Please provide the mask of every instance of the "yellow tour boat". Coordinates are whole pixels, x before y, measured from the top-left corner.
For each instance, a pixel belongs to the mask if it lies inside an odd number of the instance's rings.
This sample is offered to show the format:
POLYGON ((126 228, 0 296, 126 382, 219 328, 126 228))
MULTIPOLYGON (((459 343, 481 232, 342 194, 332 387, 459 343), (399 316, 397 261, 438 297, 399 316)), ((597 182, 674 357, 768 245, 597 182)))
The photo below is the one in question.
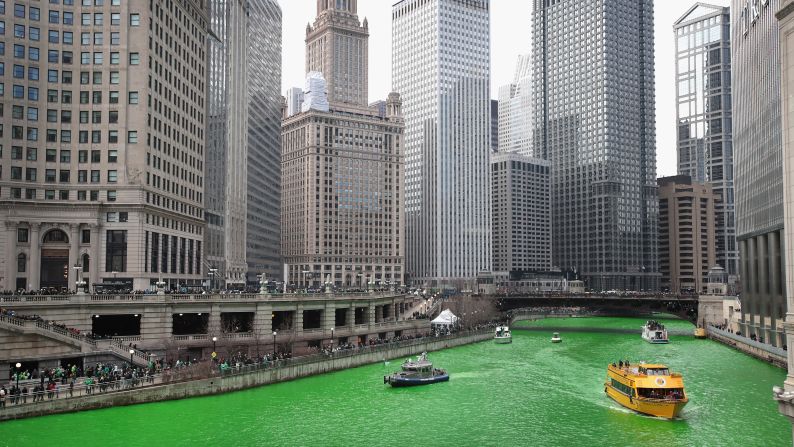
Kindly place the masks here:
POLYGON ((611 398, 623 406, 640 413, 670 419, 677 417, 688 401, 684 388, 682 375, 678 373, 671 373, 667 366, 659 364, 646 364, 632 365, 621 361, 618 365, 614 363, 608 366, 608 372, 605 384, 605 393, 611 398))
POLYGON ((694 337, 699 339, 703 339, 707 338, 707 334, 705 328, 699 327, 694 330, 694 337))

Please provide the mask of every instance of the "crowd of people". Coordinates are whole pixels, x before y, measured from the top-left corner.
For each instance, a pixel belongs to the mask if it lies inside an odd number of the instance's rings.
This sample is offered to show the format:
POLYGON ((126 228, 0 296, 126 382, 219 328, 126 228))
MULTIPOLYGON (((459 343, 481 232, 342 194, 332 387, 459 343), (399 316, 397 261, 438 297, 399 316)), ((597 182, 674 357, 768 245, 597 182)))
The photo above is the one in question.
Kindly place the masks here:
MULTIPOLYGON (((54 320, 46 320, 40 316, 35 314, 31 315, 20 314, 12 310, 0 308, 0 315, 11 317, 22 320, 31 321, 39 321, 51 326, 57 327, 66 331, 74 335, 81 335, 81 331, 75 328, 69 327, 65 324, 54 320)), ((85 335, 90 337, 90 333, 85 335)))
POLYGON ((150 362, 147 367, 136 367, 123 363, 97 363, 84 369, 81 365, 71 364, 50 368, 16 371, 11 375, 8 387, 0 385, 0 409, 8 404, 16 405, 28 403, 28 398, 33 403, 65 397, 73 397, 75 393, 87 395, 137 387, 143 384, 150 384, 154 382, 154 376, 162 371, 164 366, 162 361, 158 362, 150 362))

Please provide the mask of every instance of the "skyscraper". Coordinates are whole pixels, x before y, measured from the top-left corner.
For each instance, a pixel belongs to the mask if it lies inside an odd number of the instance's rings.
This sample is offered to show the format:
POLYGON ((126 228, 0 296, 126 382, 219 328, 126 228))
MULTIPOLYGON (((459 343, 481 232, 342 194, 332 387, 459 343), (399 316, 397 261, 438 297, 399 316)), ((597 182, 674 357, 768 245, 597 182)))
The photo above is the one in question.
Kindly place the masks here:
POLYGON ((676 52, 678 173, 692 177, 698 183, 709 182, 720 198, 716 211, 716 263, 724 268, 729 275, 736 275, 738 271, 738 251, 736 240, 734 197, 731 85, 730 30, 730 8, 697 3, 689 9, 674 25, 676 52))
POLYGON ((520 55, 517 62, 514 81, 510 84, 503 86, 499 89, 499 126, 498 135, 500 152, 509 152, 520 153, 527 156, 533 156, 532 146, 533 140, 532 128, 533 122, 532 115, 533 111, 532 94, 532 58, 528 55, 520 55))
POLYGON ((286 112, 287 116, 291 116, 295 114, 300 113, 304 97, 303 89, 299 87, 292 87, 285 92, 285 96, 287 103, 287 108, 286 112))
POLYGON ((491 156, 492 176, 493 270, 497 272, 547 272, 552 270, 551 235, 551 212, 550 163, 545 160, 528 157, 509 152, 500 152, 491 156))
POLYGON ((366 106, 368 102, 368 22, 366 18, 360 23, 357 14, 357 0, 317 0, 317 8, 318 14, 313 25, 307 25, 306 34, 306 72, 319 72, 324 74, 327 84, 329 102, 346 103, 366 106))
POLYGON ((256 282, 258 274, 273 279, 282 277, 283 264, 280 243, 281 220, 280 215, 281 187, 281 135, 282 99, 280 93, 282 68, 281 57, 282 12, 277 0, 248 0, 249 23, 248 32, 248 157, 246 255, 248 267, 247 277, 248 283, 256 282))
POLYGON ((359 24, 355 1, 340 0, 329 2, 323 0, 318 2, 316 25, 307 29, 307 60, 335 61, 318 67, 329 70, 328 75, 314 70, 308 73, 301 112, 284 119, 282 126, 283 151, 282 162, 282 250, 287 269, 288 287, 315 288, 326 286, 362 288, 391 286, 403 284, 404 266, 404 194, 403 189, 404 161, 403 124, 400 95, 391 92, 382 108, 380 102, 371 107, 366 102, 366 68, 368 35, 365 25, 359 24), (340 49, 349 50, 343 65, 363 66, 363 71, 357 71, 351 79, 346 71, 339 71, 336 64, 341 62, 340 49), (340 31, 339 24, 344 24, 345 32, 340 31))
POLYGON ((405 147, 406 165, 407 273, 415 284, 455 286, 476 277, 478 272, 491 270, 490 167, 490 2, 486 0, 401 0, 392 9, 392 52, 393 88, 402 94, 406 127, 405 147))
POLYGON ((535 154, 552 162, 553 250, 554 264, 564 269, 576 268, 594 290, 618 289, 655 290, 659 284, 658 261, 658 211, 656 177, 653 0, 577 0, 557 1, 535 0, 533 15, 533 85, 535 154))
POLYGON ((256 281, 256 275, 264 273, 273 278, 278 277, 281 269, 280 252, 279 213, 272 208, 280 202, 279 178, 281 153, 280 138, 281 101, 279 91, 281 72, 281 10, 275 0, 211 0, 209 4, 212 33, 209 62, 210 77, 206 179, 206 262, 216 286, 231 285, 241 287, 248 281, 256 281))
POLYGON ((782 323, 786 313, 785 294, 783 218, 784 210, 780 67, 779 23, 774 16, 780 5, 778 0, 757 3, 747 0, 732 0, 731 48, 732 60, 734 162, 737 237, 740 251, 740 270, 742 285, 742 315, 740 323, 742 335, 760 337, 776 346, 786 345, 782 323))
POLYGON ((205 215, 207 226, 205 237, 205 250, 210 274, 217 285, 244 284, 247 269, 246 256, 246 229, 248 164, 247 166, 248 140, 247 71, 248 47, 246 3, 241 0, 214 0, 208 2, 211 33, 209 41, 209 72, 207 154, 207 162, 205 166, 206 186, 205 215))
POLYGON ((716 223, 715 212, 719 196, 715 193, 710 183, 697 183, 690 176, 681 175, 670 177, 658 178, 660 203, 660 270, 662 275, 661 284, 662 289, 674 293, 706 293, 709 273, 716 261, 715 232, 716 223))
POLYGON ((1 59, 7 68, 4 97, 7 112, 0 119, 6 132, 0 135, 0 219, 5 225, 0 233, 0 289, 74 288, 78 277, 93 285, 136 290, 151 289, 160 278, 172 286, 201 284, 204 229, 204 180, 207 73, 207 41, 208 19, 204 2, 189 0, 169 3, 113 0, 104 2, 20 2, 13 6, 15 14, 5 14, 4 28, 15 33, 1 59))

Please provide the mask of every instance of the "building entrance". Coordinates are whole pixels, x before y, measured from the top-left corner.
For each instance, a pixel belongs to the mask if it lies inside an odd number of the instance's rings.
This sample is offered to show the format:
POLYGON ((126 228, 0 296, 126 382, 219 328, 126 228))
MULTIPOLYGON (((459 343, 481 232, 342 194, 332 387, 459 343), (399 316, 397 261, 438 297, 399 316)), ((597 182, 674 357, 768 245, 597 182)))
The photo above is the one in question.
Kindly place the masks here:
POLYGON ((68 288, 69 266, 69 243, 67 235, 63 231, 55 229, 45 234, 41 251, 40 282, 40 287, 68 288))

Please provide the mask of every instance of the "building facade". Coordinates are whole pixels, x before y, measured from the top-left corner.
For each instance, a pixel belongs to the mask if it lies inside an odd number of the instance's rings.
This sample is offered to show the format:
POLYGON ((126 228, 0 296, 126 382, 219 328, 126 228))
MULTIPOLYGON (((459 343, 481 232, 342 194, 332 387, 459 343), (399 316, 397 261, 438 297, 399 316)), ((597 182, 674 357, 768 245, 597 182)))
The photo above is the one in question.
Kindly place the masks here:
POLYGON ((532 146, 533 140, 532 126, 533 122, 532 115, 533 111, 532 94, 532 58, 528 55, 520 55, 518 59, 514 81, 510 84, 503 86, 499 89, 498 145, 500 152, 513 152, 528 156, 533 156, 532 146))
POLYGON ((392 68, 393 88, 402 94, 406 127, 405 147, 406 167, 407 273, 412 283, 419 285, 465 287, 464 283, 475 278, 480 271, 491 271, 490 166, 490 2, 486 0, 401 0, 394 5, 392 11, 392 68))
POLYGON ((576 269, 591 290, 657 290, 659 285, 658 260, 658 204, 656 180, 653 3, 649 0, 578 0, 556 1, 535 0, 533 15, 533 68, 534 138, 535 155, 552 162, 553 248, 554 263, 562 269, 576 269))
MULTIPOLYGON (((791 293, 794 289, 794 210, 791 193, 794 189, 794 147, 791 142, 794 135, 794 115, 791 111, 793 106, 791 99, 794 94, 794 40, 794 0, 782 0, 775 11, 779 25, 781 81, 781 106, 783 175, 785 203, 784 208, 785 233, 784 270, 786 296, 785 339, 794 340, 794 326, 791 313, 794 312, 794 297, 791 293)), ((788 374, 782 387, 773 387, 774 398, 778 402, 780 412, 788 417, 794 425, 794 351, 787 350, 788 374)))
POLYGON ((204 230, 204 179, 207 72, 207 10, 204 1, 148 2, 138 0, 114 0, 70 4, 21 2, 2 10, 7 39, 2 53, 4 110, 0 140, 0 219, 5 224, 1 233, 0 289, 75 288, 78 277, 91 285, 140 290, 152 288, 161 279, 174 288, 201 283, 204 230))
MULTIPOLYGON (((385 104, 385 113, 381 113, 380 106, 371 107, 350 101, 355 85, 336 102, 327 87, 347 85, 346 80, 336 79, 327 83, 321 72, 309 72, 301 113, 285 118, 282 125, 283 150, 282 163, 282 249, 287 271, 285 276, 288 288, 309 288, 334 287, 363 289, 404 284, 404 164, 403 121, 399 93, 390 94, 385 104)), ((338 32, 335 23, 358 23, 355 2, 337 2, 338 10, 323 2, 318 2, 318 17, 314 28, 307 29, 307 53, 316 51, 313 42, 335 39, 338 32)), ((348 62, 356 66, 366 60, 366 53, 353 52, 348 62)), ((366 29, 361 24, 355 35, 366 35, 366 29)), ((347 77, 331 69, 330 77, 347 77)), ((327 61, 332 57, 315 54, 311 56, 327 61)), ((368 75, 361 72, 358 76, 362 83, 368 75)), ((333 46, 327 46, 324 51, 336 51, 333 46)), ((366 41, 360 44, 366 49, 366 41)))
POLYGON ((267 279, 281 278, 283 268, 280 233, 281 229, 280 209, 281 191, 281 137, 282 99, 280 92, 282 69, 281 65, 282 51, 282 12, 277 0, 253 0, 248 2, 249 25, 248 30, 248 154, 246 255, 248 284, 255 283, 261 274, 267 279))
POLYGON ((688 176, 663 177, 659 179, 659 242, 661 281, 661 290, 676 293, 703 293, 707 292, 708 274, 717 261, 716 252, 716 209, 720 199, 710 183, 698 183, 688 176))
POLYGON ((504 152, 491 155, 492 186, 493 270, 499 272, 547 272, 552 270, 551 235, 551 214, 550 163, 545 160, 532 158, 509 152, 504 152))
POLYGON ((277 278, 281 270, 280 251, 280 214, 272 208, 280 202, 279 180, 281 100, 278 89, 281 75, 281 9, 274 0, 243 1, 239 0, 215 0, 209 2, 211 33, 209 48, 209 101, 206 178, 206 267, 213 287, 244 287, 247 282, 255 282, 259 274, 277 278))
POLYGON ((491 152, 499 152, 499 100, 490 100, 490 133, 491 131, 490 144, 491 152))
POLYGON ((732 5, 733 17, 731 46, 732 52, 733 121, 736 219, 742 289, 742 317, 740 323, 742 335, 754 335, 779 346, 785 345, 782 323, 785 313, 785 278, 783 268, 783 226, 783 166, 782 147, 779 24, 774 14, 780 7, 779 0, 771 0, 760 5, 744 0, 733 0, 732 5))
POLYGON ((248 75, 246 61, 248 57, 248 22, 246 1, 238 0, 217 0, 209 2, 209 17, 212 34, 209 40, 208 65, 209 76, 208 107, 208 121, 205 174, 206 184, 205 215, 207 226, 205 237, 205 252, 209 276, 212 280, 212 288, 244 284, 247 269, 246 256, 247 181, 248 175, 247 153, 248 149, 248 110, 247 91, 248 75))
POLYGON ((717 264, 723 267, 729 275, 738 275, 738 250, 736 238, 734 194, 730 40, 730 8, 697 3, 688 10, 674 25, 676 44, 677 122, 678 174, 690 176, 697 183, 709 182, 720 197, 716 210, 717 264))

